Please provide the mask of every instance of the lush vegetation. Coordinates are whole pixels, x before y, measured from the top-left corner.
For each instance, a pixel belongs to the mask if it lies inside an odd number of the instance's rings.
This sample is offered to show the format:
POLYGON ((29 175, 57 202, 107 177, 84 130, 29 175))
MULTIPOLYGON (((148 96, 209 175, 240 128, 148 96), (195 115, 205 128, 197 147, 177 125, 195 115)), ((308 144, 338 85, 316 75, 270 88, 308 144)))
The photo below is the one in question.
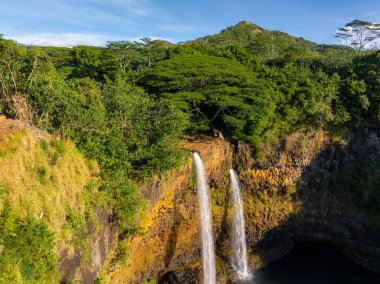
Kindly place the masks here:
POLYGON ((54 247, 54 237, 53 233, 49 231, 47 225, 32 218, 22 219, 17 212, 11 210, 7 204, 0 215, 0 232, 1 236, 0 257, 0 281, 3 283, 50 283, 57 277, 57 257, 54 247))
MULTIPOLYGON (((10 117, 24 120, 58 137, 72 140, 87 159, 96 161, 100 168, 99 180, 92 187, 91 195, 100 192, 104 202, 113 209, 121 224, 121 238, 136 231, 136 214, 144 204, 137 185, 144 179, 164 172, 178 165, 184 156, 179 144, 182 133, 212 133, 215 129, 233 141, 244 140, 252 144, 257 151, 263 141, 299 130, 316 127, 343 130, 364 124, 378 126, 380 122, 380 51, 358 50, 345 46, 320 45, 276 31, 268 31, 248 22, 242 22, 216 35, 176 45, 163 41, 154 41, 145 37, 140 43, 127 41, 109 42, 106 47, 77 46, 71 49, 54 47, 25 47, 0 37, 0 111, 10 117)), ((14 270, 13 276, 28 281, 49 281, 55 272, 56 259, 53 254, 54 236, 43 223, 17 211, 7 205, 7 198, 2 198, 0 215, 0 271, 14 270), (38 243, 20 258, 20 250, 25 242, 38 243), (9 223, 13 223, 11 228, 4 229, 9 223)), ((58 144, 41 147, 54 166, 62 153, 58 144)), ((49 184, 48 165, 41 165, 35 170, 40 186, 49 184)), ((67 207, 68 223, 80 214, 67 207)), ((73 228, 79 231, 83 221, 73 223, 73 228)), ((370 185, 371 191, 377 189, 376 185, 370 185)), ((0 280, 5 279, 1 273, 0 280)))

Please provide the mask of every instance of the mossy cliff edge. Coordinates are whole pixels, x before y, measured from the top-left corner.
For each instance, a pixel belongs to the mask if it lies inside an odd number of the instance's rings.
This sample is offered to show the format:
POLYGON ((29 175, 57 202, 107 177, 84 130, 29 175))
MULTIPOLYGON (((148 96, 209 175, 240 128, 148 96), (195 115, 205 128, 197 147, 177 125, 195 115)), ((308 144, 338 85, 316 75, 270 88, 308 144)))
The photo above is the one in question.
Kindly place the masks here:
MULTIPOLYGON (((377 213, 367 203, 366 195, 374 194, 380 179, 377 165, 380 160, 380 139, 376 130, 362 129, 356 133, 349 133, 339 137, 321 130, 306 132, 299 132, 263 145, 259 157, 253 158, 254 149, 242 142, 234 146, 225 140, 202 137, 198 137, 183 143, 183 147, 192 151, 198 151, 203 160, 210 188, 213 229, 217 258, 217 272, 219 281, 224 282, 234 280, 235 274, 228 263, 230 248, 231 204, 228 172, 232 166, 237 169, 242 185, 250 266, 257 269, 289 252, 295 240, 303 241, 327 242, 333 245, 349 258, 365 268, 380 273, 380 229, 377 213)), ((141 234, 129 240, 129 252, 126 262, 113 269, 107 279, 109 283, 135 283, 150 282, 173 283, 199 283, 202 277, 202 267, 200 261, 200 250, 198 206, 192 161, 190 156, 187 163, 179 169, 172 171, 164 177, 142 188, 151 201, 141 224, 142 229, 141 234)))
POLYGON ((85 283, 93 283, 109 255, 117 246, 117 222, 111 220, 112 212, 107 207, 106 198, 98 191, 99 181, 99 169, 96 162, 86 160, 79 152, 73 142, 57 139, 40 130, 20 121, 10 120, 2 120, 0 124, 0 258, 0 283, 57 283, 61 281, 77 281, 85 283))

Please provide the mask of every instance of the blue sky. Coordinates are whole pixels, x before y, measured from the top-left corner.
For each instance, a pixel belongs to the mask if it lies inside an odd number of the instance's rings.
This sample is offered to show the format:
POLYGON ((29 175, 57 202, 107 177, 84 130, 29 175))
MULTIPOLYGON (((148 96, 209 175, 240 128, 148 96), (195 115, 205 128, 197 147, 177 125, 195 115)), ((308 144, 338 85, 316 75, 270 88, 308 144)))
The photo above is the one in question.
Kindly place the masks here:
POLYGON ((122 0, 1 0, 0 17, 0 33, 21 43, 30 44, 68 46, 80 44, 102 45, 108 40, 136 40, 144 36, 165 39, 174 42, 184 41, 215 33, 242 20, 248 20, 266 29, 279 30, 320 43, 335 43, 334 34, 335 30, 354 18, 380 23, 380 0, 254 0, 122 0))

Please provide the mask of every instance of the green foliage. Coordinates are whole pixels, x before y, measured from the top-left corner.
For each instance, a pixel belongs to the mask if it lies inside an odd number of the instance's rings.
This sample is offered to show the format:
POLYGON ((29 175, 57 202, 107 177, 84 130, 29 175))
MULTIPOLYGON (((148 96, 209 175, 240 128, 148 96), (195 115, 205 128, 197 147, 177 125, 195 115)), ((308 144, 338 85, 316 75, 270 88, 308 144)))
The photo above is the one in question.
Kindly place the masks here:
POLYGON ((15 109, 14 100, 22 98, 29 92, 35 77, 41 72, 43 72, 50 67, 47 56, 41 49, 37 48, 29 50, 17 45, 15 42, 8 40, 0 40, 0 98, 0 111, 2 111, 10 116, 19 116, 25 119, 27 110, 21 109, 15 109))
MULTIPOLYGON (((216 128, 223 131, 234 139, 243 139, 256 146, 271 132, 282 134, 310 126, 323 126, 334 120, 333 102, 337 101, 338 88, 340 80, 337 75, 330 76, 319 70, 314 72, 307 66, 294 65, 287 63, 285 67, 274 67, 270 69, 263 68, 259 62, 252 57, 244 56, 244 52, 234 48, 223 48, 219 54, 228 58, 205 55, 206 52, 216 54, 214 49, 196 45, 180 46, 170 50, 170 59, 159 62, 155 66, 144 73, 140 82, 145 89, 149 92, 170 101, 182 110, 189 114, 192 122, 190 127, 190 131, 201 132, 216 128), (233 51, 248 60, 239 60, 229 54, 233 51), (239 62, 246 62, 244 66, 239 62)), ((344 119, 344 115, 340 113, 340 120, 344 119)))
POLYGON ((284 61, 300 61, 318 56, 315 51, 317 45, 302 38, 296 38, 288 35, 288 34, 278 31, 270 31, 264 30, 256 34, 256 36, 252 38, 247 47, 252 53, 258 56, 264 60, 269 62, 284 61))
POLYGON ((88 77, 100 81, 106 80, 108 78, 113 78, 116 76, 118 68, 117 64, 117 60, 114 54, 109 52, 105 49, 98 48, 87 46, 77 46, 72 49, 72 62, 73 68, 72 72, 68 77, 75 78, 81 78, 88 77))
MULTIPOLYGON (((33 116, 33 123, 38 127, 65 138, 71 138, 88 158, 96 159, 100 165, 102 178, 101 187, 111 198, 103 198, 113 205, 116 213, 122 221, 122 227, 132 231, 136 220, 135 214, 143 203, 135 182, 150 175, 165 171, 178 164, 182 157, 182 152, 179 147, 179 136, 186 127, 188 117, 166 100, 155 100, 147 96, 143 90, 132 85, 126 73, 149 67, 154 62, 163 58, 169 45, 164 42, 144 39, 143 43, 138 44, 137 55, 131 66, 122 70, 119 65, 118 58, 121 47, 116 52, 115 48, 99 48, 80 46, 70 49, 61 48, 27 49, 7 40, 1 41, 0 68, 0 98, 2 111, 10 115, 15 113, 14 97, 26 98, 26 108, 33 116)), ((58 141, 53 141, 50 146, 46 141, 42 141, 40 147, 50 158, 51 165, 56 165, 63 151, 58 141)), ((36 178, 44 185, 47 181, 47 171, 43 166, 35 169, 36 178)), ((1 156, 12 152, 8 149, 1 149, 1 156)))
POLYGON ((197 39, 197 42, 199 42, 213 46, 217 47, 221 47, 229 45, 234 45, 247 46, 263 29, 260 27, 247 21, 243 21, 234 26, 230 27, 223 30, 218 34, 197 39))
POLYGON ((37 179, 41 182, 39 183, 45 184, 46 182, 47 173, 47 169, 44 167, 37 167, 36 171, 37 175, 37 179))
POLYGON ((277 69, 273 76, 276 83, 276 88, 281 94, 281 98, 277 107, 277 112, 280 117, 277 122, 276 126, 280 131, 280 133, 287 133, 310 126, 323 126, 330 122, 334 119, 332 104, 337 98, 339 83, 339 78, 337 75, 329 76, 322 71, 312 72, 309 68, 290 65, 281 69, 277 69))
POLYGON ((357 180, 357 186, 353 192, 355 196, 355 200, 360 200, 363 206, 378 216, 378 209, 380 202, 380 190, 379 192, 380 184, 380 174, 379 169, 380 165, 379 161, 375 161, 368 159, 364 159, 359 162, 356 173, 354 173, 355 177, 355 180, 357 180))
POLYGON ((367 120, 377 123, 380 123, 380 95, 380 51, 366 53, 358 56, 354 58, 351 65, 346 68, 346 74, 344 84, 342 84, 341 95, 341 102, 353 120, 354 124, 357 124, 367 120))
POLYGON ((318 45, 316 49, 318 52, 318 57, 314 58, 310 63, 310 67, 315 70, 322 70, 328 74, 339 73, 337 74, 345 76, 345 68, 350 65, 353 59, 357 54, 353 49, 347 47, 335 45, 318 45))
MULTIPOLYGON (((29 101, 34 110, 34 121, 39 126, 62 136, 73 139, 81 151, 89 158, 98 160, 102 170, 101 174, 104 181, 104 186, 114 198, 115 204, 125 204, 126 200, 121 198, 129 198, 125 192, 137 195, 131 199, 139 198, 133 182, 127 182, 132 178, 139 179, 170 168, 176 165, 182 156, 182 152, 179 148, 179 137, 186 125, 186 117, 170 104, 164 101, 156 101, 148 97, 142 89, 133 86, 121 79, 103 85, 89 78, 74 78, 66 81, 57 73, 52 72, 47 76, 38 76, 30 92, 29 101)), ((127 220, 124 215, 132 216, 138 210, 133 206, 142 203, 137 201, 129 206, 120 205, 116 211, 120 218, 127 220)), ((51 163, 55 164, 60 154, 59 144, 55 144, 56 151, 52 154, 51 163)))
POLYGON ((0 216, 0 282, 5 283, 50 283, 55 279, 57 272, 57 257, 54 247, 54 236, 48 229, 46 224, 39 222, 32 218, 22 219, 16 212, 11 210, 8 205, 6 205, 0 216))
POLYGON ((260 66, 257 58, 250 53, 246 49, 236 45, 231 45, 219 48, 212 47, 212 46, 194 42, 183 45, 178 45, 170 48, 166 51, 168 59, 180 55, 207 55, 211 56, 222 57, 234 60, 248 67, 259 67, 263 68, 263 66, 260 66))
POLYGON ((329 181, 322 185, 331 190, 332 194, 338 194, 349 200, 353 201, 357 206, 363 208, 367 212, 369 217, 377 223, 378 223, 379 219, 380 193, 379 189, 380 187, 380 161, 377 159, 373 159, 367 158, 368 154, 359 156, 354 164, 346 166, 345 164, 339 165, 338 170, 329 181))
MULTIPOLYGON (((60 137, 71 139, 88 159, 95 160, 100 167, 101 180, 88 185, 82 197, 86 205, 85 217, 71 207, 67 209, 67 224, 71 230, 85 232, 85 218, 92 218, 91 208, 110 205, 121 222, 121 238, 137 231, 137 212, 146 205, 136 185, 147 177, 159 174, 179 165, 184 154, 179 145, 181 133, 210 133, 215 129, 221 130, 227 139, 247 141, 254 145, 258 156, 260 143, 273 137, 312 127, 334 128, 336 132, 365 122, 380 123, 380 52, 358 52, 348 47, 320 45, 276 31, 268 31, 248 22, 242 22, 235 26, 225 29, 219 34, 177 45, 145 38, 138 42, 121 41, 108 43, 107 48, 84 46, 78 46, 71 49, 50 47, 39 48, 19 46, 10 40, 0 39, 0 111, 12 116, 30 120, 30 115, 34 125, 60 137)), ((0 220, 10 228, 0 227, 1 237, 0 249, 10 253, 0 255, 1 277, 9 276, 8 282, 17 281, 44 282, 54 270, 52 257, 47 250, 34 246, 24 257, 18 255, 18 248, 26 239, 35 242, 29 232, 36 231, 44 247, 54 242, 43 224, 31 219, 22 220, 9 210, 3 212, 0 220), (49 258, 43 266, 37 258, 35 269, 29 262, 33 253, 42 258, 49 258), (5 247, 5 239, 15 247, 5 247)), ((360 199, 365 187, 370 189, 364 200, 365 205, 378 200, 375 188, 379 182, 371 177, 377 166, 365 160, 357 173, 359 193, 350 192, 360 199)), ((51 166, 57 164, 65 149, 58 140, 52 142, 40 141, 40 148, 49 158, 51 166)), ((33 170, 41 184, 49 182, 47 168, 36 166, 33 170)), ((0 149, 0 155, 9 155, 18 148, 0 149)), ((85 238, 81 236, 78 240, 83 247, 85 238)))
POLYGON ((66 209, 66 224, 74 230, 78 231, 79 233, 83 233, 83 230, 82 230, 85 225, 85 217, 81 212, 77 212, 72 208, 67 206, 66 209))
MULTIPOLYGON (((265 85, 265 83, 257 79, 257 74, 251 71, 246 67, 236 61, 225 58, 206 55, 192 55, 186 54, 174 56, 171 59, 159 62, 151 69, 144 73, 141 83, 148 92, 155 94, 159 97, 171 102, 190 115, 192 121, 191 128, 194 131, 204 131, 214 127, 223 126, 220 124, 226 123, 225 130, 230 131, 237 137, 242 135, 238 129, 242 130, 245 126, 234 120, 233 116, 236 114, 243 117, 248 110, 244 110, 244 102, 255 100, 255 95, 252 91, 252 85, 265 85)), ((270 88, 266 89, 262 87, 259 92, 265 93, 260 95, 264 96, 271 92, 270 88)), ((250 107, 246 103, 245 106, 250 107)))

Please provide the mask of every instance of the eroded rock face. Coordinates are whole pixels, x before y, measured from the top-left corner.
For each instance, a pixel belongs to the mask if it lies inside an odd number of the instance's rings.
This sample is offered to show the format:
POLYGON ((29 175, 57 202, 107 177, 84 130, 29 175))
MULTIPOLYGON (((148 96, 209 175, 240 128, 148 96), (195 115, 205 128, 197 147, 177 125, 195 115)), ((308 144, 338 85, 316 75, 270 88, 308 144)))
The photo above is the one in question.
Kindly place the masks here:
POLYGON ((63 283, 70 281, 92 284, 99 274, 103 265, 104 265, 117 246, 118 230, 118 222, 113 216, 111 210, 103 209, 97 209, 94 213, 94 218, 96 221, 96 226, 90 221, 87 222, 88 231, 87 240, 88 250, 90 255, 86 256, 82 251, 77 248, 72 252, 65 251, 61 252, 59 272, 60 271, 63 283), (87 258, 90 258, 90 262, 87 258))
MULTIPOLYGON (((288 253, 293 248, 293 240, 321 241, 336 245, 347 256, 366 268, 380 273, 380 230, 379 223, 370 218, 371 214, 362 206, 357 205, 349 197, 344 195, 344 189, 352 189, 358 186, 357 173, 362 162, 369 159, 376 164, 380 161, 380 137, 373 131, 363 130, 359 133, 348 135, 344 138, 335 138, 323 131, 315 131, 307 133, 297 133, 264 145, 260 158, 253 158, 254 149, 241 141, 235 148, 224 140, 199 137, 184 143, 184 147, 193 151, 198 151, 203 160, 209 183, 212 206, 213 229, 217 258, 217 276, 220 283, 236 280, 235 274, 228 263, 230 252, 231 205, 228 173, 232 165, 236 168, 241 181, 244 201, 248 248, 250 266, 256 269, 288 253)), ((140 283, 146 280, 157 280, 161 283, 199 283, 202 278, 201 253, 198 233, 198 206, 191 158, 180 169, 174 170, 167 176, 153 182, 143 188, 143 192, 151 200, 150 207, 142 223, 145 232, 130 241, 130 253, 126 264, 112 274, 108 280, 112 283, 140 283)))
MULTIPOLYGON (((341 249, 344 254, 365 268, 380 273, 380 230, 379 223, 371 218, 371 214, 365 207, 360 205, 361 195, 351 199, 348 193, 358 191, 361 182, 359 174, 362 169, 362 163, 371 160, 375 165, 380 163, 380 140, 375 132, 362 129, 359 133, 347 135, 344 139, 337 140, 323 131, 308 133, 299 133, 289 136, 282 140, 276 141, 266 147, 264 157, 260 159, 250 159, 247 154, 249 146, 240 143, 236 160, 239 167, 241 180, 246 191, 246 205, 245 209, 248 216, 247 227, 248 242, 254 253, 253 260, 260 259, 260 261, 252 261, 256 268, 281 256, 289 248, 292 240, 328 242, 341 249)), ((374 173, 374 182, 380 182, 378 173, 374 173)))

